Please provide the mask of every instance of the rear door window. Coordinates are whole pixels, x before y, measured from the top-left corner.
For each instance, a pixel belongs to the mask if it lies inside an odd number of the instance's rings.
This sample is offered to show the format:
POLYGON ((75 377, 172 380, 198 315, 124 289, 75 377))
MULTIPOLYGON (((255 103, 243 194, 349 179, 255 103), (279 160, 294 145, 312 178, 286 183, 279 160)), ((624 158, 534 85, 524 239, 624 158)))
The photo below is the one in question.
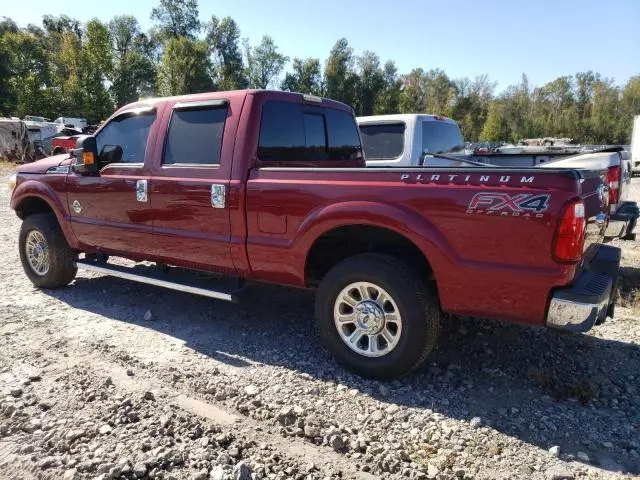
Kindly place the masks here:
POLYGON ((362 158, 362 151, 361 144, 356 122, 353 116, 348 112, 341 110, 326 108, 326 115, 328 130, 328 152, 330 160, 353 160, 362 158))
POLYGON ((360 140, 354 118, 347 112, 339 110, 290 102, 268 101, 263 105, 262 112, 258 157, 264 161, 306 161, 329 160, 347 160, 360 158, 361 152, 360 140))
POLYGON ((270 101, 263 104, 262 113, 258 155, 261 160, 298 160, 303 158, 306 146, 304 126, 301 105, 293 102, 286 102, 270 101))
POLYGON ((202 108, 178 110, 173 111, 165 145, 163 164, 172 165, 179 164, 220 165, 222 141, 227 113, 227 108, 219 107, 217 108, 202 108))
POLYGON ((386 160, 398 158, 403 153, 405 137, 405 124, 401 122, 397 123, 379 124, 362 124, 359 126, 362 138, 365 159, 370 160, 386 160))

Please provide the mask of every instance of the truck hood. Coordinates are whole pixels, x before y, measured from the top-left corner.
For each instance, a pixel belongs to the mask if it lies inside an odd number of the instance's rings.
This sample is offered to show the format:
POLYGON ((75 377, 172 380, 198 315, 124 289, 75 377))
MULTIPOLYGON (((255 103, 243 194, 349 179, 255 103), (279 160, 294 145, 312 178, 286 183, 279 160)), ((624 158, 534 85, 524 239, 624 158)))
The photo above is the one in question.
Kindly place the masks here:
POLYGON ((49 168, 62 165, 70 165, 73 159, 68 153, 65 153, 45 158, 31 163, 21 165, 17 170, 18 173, 36 174, 44 174, 49 168))

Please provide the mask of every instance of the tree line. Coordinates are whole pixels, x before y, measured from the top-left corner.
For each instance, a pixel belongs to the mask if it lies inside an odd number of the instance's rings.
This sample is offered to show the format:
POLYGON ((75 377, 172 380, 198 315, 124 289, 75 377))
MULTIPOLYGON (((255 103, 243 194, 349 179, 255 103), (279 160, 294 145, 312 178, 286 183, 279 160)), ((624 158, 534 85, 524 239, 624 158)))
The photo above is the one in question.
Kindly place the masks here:
POLYGON ((640 75, 634 76, 624 86, 591 71, 560 77, 542 86, 531 86, 524 73, 520 82, 499 93, 487 74, 473 78, 452 79, 442 70, 416 68, 401 75, 392 59, 384 62, 372 51, 356 55, 345 37, 337 40, 324 63, 318 58, 291 58, 282 53, 270 35, 264 35, 258 45, 241 38, 240 26, 231 18, 213 16, 206 22, 200 22, 197 0, 160 0, 150 16, 154 26, 144 32, 135 16, 118 15, 106 23, 94 18, 85 24, 67 16, 43 16, 41 25, 30 24, 21 28, 5 16, 0 22, 0 115, 9 116, 39 115, 51 118, 62 116, 82 116, 94 123, 106 118, 116 108, 143 97, 250 88, 273 88, 325 96, 351 105, 358 115, 401 113, 429 113, 448 116, 459 122, 466 140, 509 141, 546 136, 567 137, 583 143, 629 143, 633 116, 640 114, 640 75))

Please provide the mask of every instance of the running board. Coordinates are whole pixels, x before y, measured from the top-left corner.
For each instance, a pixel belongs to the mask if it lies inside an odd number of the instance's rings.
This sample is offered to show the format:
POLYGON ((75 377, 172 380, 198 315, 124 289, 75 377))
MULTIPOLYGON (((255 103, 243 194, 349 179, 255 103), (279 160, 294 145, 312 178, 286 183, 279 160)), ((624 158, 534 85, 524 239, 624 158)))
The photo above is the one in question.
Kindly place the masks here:
POLYGON ((191 285, 190 284, 164 280, 154 275, 143 275, 136 273, 132 273, 133 268, 123 267, 106 263, 100 264, 93 262, 77 260, 76 263, 78 269, 107 275, 137 282, 166 288, 216 299, 232 302, 237 302, 236 296, 231 293, 217 291, 204 287, 200 281, 201 286, 191 285))

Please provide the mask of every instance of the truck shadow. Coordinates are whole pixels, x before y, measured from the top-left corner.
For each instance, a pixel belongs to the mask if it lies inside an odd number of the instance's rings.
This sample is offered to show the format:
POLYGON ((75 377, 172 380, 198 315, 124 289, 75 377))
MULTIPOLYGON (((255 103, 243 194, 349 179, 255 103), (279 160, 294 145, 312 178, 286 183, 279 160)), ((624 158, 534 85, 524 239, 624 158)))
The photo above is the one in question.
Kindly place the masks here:
MULTIPOLYGON (((588 454, 592 463, 606 470, 640 474, 640 348, 638 344, 584 335, 560 334, 544 329, 529 328, 495 322, 456 318, 450 319, 440 340, 439 348, 418 371, 403 379, 384 383, 366 380, 346 372, 331 359, 321 346, 313 326, 313 293, 272 286, 249 285, 240 304, 236 305, 108 277, 90 278, 78 277, 70 288, 45 292, 75 308, 92 312, 114 320, 142 326, 181 339, 189 348, 240 369, 253 361, 297 371, 324 381, 335 381, 359 390, 385 403, 408 407, 414 412, 432 411, 453 419, 468 420, 478 416, 482 423, 512 437, 544 449, 558 445, 568 461, 580 451, 588 454), (143 318, 148 308, 152 310, 155 320, 146 322, 143 318)), ((616 318, 615 328, 621 332, 635 319, 616 318)))

